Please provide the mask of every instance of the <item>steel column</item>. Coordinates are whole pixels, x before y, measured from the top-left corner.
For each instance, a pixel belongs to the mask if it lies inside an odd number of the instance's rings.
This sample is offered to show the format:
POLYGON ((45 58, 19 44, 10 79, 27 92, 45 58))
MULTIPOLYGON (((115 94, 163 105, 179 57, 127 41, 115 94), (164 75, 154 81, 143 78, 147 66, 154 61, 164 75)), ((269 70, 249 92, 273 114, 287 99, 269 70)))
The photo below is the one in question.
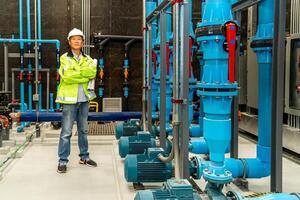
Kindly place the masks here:
POLYGON ((189 23, 189 11, 190 13, 189 4, 189 0, 185 0, 180 6, 181 7, 180 16, 181 25, 180 34, 180 45, 181 49, 180 56, 180 90, 181 96, 179 97, 183 100, 183 104, 181 104, 181 119, 180 117, 181 124, 181 128, 179 134, 180 167, 180 178, 190 178, 189 169, 189 129, 189 113, 188 109, 189 87, 189 67, 188 69, 189 63, 189 23))
POLYGON ((8 45, 4 43, 4 80, 5 92, 8 92, 9 88, 8 83, 8 45))
POLYGON ((166 141, 166 68, 167 70, 166 61, 166 15, 165 11, 161 11, 160 16, 160 67, 160 146, 165 149, 166 141))
POLYGON ((146 22, 149 23, 156 19, 157 15, 162 11, 165 10, 169 5, 170 7, 170 5, 172 1, 170 0, 165 0, 161 2, 152 13, 148 14, 150 15, 148 17, 147 15, 146 22))
POLYGON ((46 101, 46 107, 48 113, 49 111, 49 102, 50 98, 49 100, 50 96, 50 74, 48 70, 47 75, 47 86, 46 101))
POLYGON ((282 59, 282 55, 284 55, 285 51, 285 47, 286 7, 286 0, 274 0, 275 9, 274 10, 275 15, 274 22, 274 28, 273 51, 273 56, 272 79, 272 108, 271 131, 272 135, 271 144, 271 192, 282 192, 282 136, 283 128, 282 130, 283 119, 284 79, 284 59, 282 59))
MULTIPOLYGON (((179 7, 178 3, 174 5, 173 6, 173 58, 173 102, 175 98, 176 99, 179 99, 179 60, 180 62, 179 54, 179 45, 180 47, 179 40, 180 42, 179 33, 180 26, 179 19, 179 7)), ((173 134, 175 138, 173 140, 175 141, 173 145, 174 157, 175 178, 180 178, 180 172, 179 167, 180 169, 179 152, 178 133, 180 124, 179 117, 180 113, 179 112, 178 104, 173 103, 173 118, 172 116, 173 123, 172 121, 173 127, 173 134)))
POLYGON ((15 81, 14 76, 15 78, 15 74, 12 70, 12 100, 16 99, 15 98, 15 81))
MULTIPOLYGON (((238 118, 239 100, 239 96, 234 96, 233 99, 232 107, 231 120, 232 118, 231 125, 231 129, 232 134, 231 137, 230 156, 232 158, 238 158, 238 137, 239 133, 238 123, 238 118)), ((240 61, 240 37, 237 37, 237 44, 235 62, 235 80, 239 81, 239 71, 240 65, 239 67, 240 61)), ((235 13, 235 20, 237 21, 237 25, 241 23, 241 12, 240 10, 236 12, 235 13)))
POLYGON ((148 74, 147 87, 147 124, 148 128, 147 131, 151 132, 152 128, 152 90, 152 29, 151 25, 149 25, 147 26, 148 32, 148 40, 147 59, 147 70, 148 74))
POLYGON ((143 22, 142 20, 143 26, 143 76, 142 99, 142 116, 143 130, 145 130, 147 129, 146 122, 146 85, 146 72, 147 74, 146 63, 147 62, 146 60, 147 40, 147 36, 146 38, 147 33, 146 24, 146 0, 143 0, 143 22))

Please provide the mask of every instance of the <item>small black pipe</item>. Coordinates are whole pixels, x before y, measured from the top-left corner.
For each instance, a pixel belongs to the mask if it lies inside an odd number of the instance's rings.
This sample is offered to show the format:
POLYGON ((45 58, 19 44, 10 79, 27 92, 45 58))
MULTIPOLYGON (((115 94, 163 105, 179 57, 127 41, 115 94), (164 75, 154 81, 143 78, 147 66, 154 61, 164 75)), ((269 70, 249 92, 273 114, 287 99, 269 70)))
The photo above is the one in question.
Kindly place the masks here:
POLYGON ((130 47, 132 44, 133 43, 137 40, 136 39, 132 39, 130 40, 126 43, 125 44, 124 46, 125 52, 128 52, 130 47))
POLYGON ((132 36, 116 35, 108 35, 94 34, 94 38, 100 39, 104 39, 108 38, 112 40, 128 40, 132 39, 141 40, 142 42, 143 38, 142 36, 132 36))
POLYGON ((104 49, 105 44, 110 40, 110 38, 106 38, 100 42, 100 49, 99 47, 100 51, 101 51, 105 50, 104 49))

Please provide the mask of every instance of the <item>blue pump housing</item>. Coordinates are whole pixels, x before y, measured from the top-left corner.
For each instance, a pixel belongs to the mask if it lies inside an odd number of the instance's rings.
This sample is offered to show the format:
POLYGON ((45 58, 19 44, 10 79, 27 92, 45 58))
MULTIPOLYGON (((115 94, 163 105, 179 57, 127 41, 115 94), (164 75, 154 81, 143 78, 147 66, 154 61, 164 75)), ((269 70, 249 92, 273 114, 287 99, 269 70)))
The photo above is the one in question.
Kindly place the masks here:
POLYGON ((161 148, 149 148, 147 154, 135 155, 127 155, 125 159, 124 172, 127 182, 162 182, 166 180, 171 178, 173 173, 172 167, 172 163, 163 163, 158 159, 158 155, 160 154, 164 154, 164 150, 161 148))
POLYGON ((201 199, 198 194, 194 191, 192 185, 186 180, 168 180, 161 189, 140 191, 136 194, 135 199, 136 200, 167 200, 165 199, 172 200, 201 200, 201 199))
POLYGON ((122 158, 126 157, 127 154, 143 154, 148 148, 152 147, 156 147, 156 143, 154 138, 152 138, 149 132, 145 132, 141 131, 137 133, 137 136, 121 137, 119 141, 119 154, 122 158))
MULTIPOLYGON (((137 136, 121 137, 119 141, 119 155, 123 158, 127 156, 125 155, 132 154, 143 154, 148 151, 146 149, 156 147, 156 142, 154 137, 148 132, 138 131, 137 136)), ((172 148, 172 144, 170 140, 166 139, 165 149, 165 153, 168 154, 170 153, 172 148)))
POLYGON ((136 135, 138 131, 141 131, 140 121, 138 120, 130 120, 126 122, 121 122, 117 123, 115 130, 116 134, 116 136, 115 134, 116 139, 120 139, 123 136, 131 136, 136 135))

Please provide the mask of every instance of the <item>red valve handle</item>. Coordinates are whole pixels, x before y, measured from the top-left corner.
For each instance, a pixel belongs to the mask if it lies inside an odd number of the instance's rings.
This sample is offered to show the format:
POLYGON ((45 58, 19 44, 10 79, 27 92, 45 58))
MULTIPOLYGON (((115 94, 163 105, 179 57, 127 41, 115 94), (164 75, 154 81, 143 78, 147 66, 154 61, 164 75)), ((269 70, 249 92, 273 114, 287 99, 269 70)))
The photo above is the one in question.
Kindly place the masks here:
POLYGON ((171 51, 168 43, 166 46, 166 63, 167 67, 166 65, 167 69, 167 75, 170 75, 170 59, 171 51))
POLYGON ((226 26, 226 34, 228 46, 229 58, 229 81, 230 83, 234 83, 235 81, 235 56, 236 42, 237 28, 235 24, 233 23, 228 23, 226 26))
MULTIPOLYGON (((152 59, 154 67, 154 74, 156 74, 157 68, 157 56, 154 50, 152 50, 152 59)), ((151 73, 153 72, 148 72, 151 73)))
POLYGON ((193 40, 190 36, 189 41, 189 67, 188 65, 189 69, 189 78, 191 78, 192 74, 192 54, 193 48, 192 50, 193 46, 193 40))

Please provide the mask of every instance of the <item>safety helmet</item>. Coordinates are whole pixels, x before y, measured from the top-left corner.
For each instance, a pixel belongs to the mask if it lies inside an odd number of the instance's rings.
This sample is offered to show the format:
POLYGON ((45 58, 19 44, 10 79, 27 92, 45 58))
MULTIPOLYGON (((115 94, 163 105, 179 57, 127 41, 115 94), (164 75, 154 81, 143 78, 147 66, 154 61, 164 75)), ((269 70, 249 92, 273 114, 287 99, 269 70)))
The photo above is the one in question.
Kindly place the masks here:
POLYGON ((68 40, 73 36, 80 36, 84 39, 82 40, 85 40, 85 37, 82 31, 76 28, 72 29, 69 33, 67 38, 68 40))

